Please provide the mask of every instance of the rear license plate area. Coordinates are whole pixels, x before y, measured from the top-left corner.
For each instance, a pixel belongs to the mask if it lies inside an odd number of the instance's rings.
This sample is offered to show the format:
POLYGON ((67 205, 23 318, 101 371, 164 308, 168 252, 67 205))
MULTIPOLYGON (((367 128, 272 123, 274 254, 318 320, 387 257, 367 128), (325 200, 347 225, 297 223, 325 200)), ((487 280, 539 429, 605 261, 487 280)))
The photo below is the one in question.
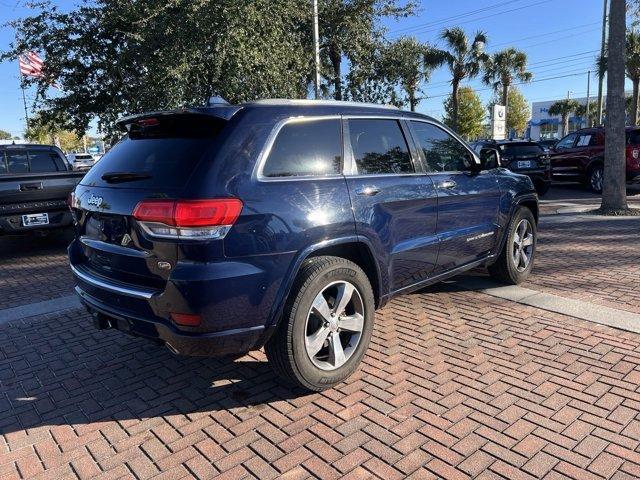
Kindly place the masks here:
POLYGON ((27 227, 34 226, 49 225, 49 218, 48 213, 38 213, 36 214, 30 214, 22 215, 22 222, 23 226, 27 227))

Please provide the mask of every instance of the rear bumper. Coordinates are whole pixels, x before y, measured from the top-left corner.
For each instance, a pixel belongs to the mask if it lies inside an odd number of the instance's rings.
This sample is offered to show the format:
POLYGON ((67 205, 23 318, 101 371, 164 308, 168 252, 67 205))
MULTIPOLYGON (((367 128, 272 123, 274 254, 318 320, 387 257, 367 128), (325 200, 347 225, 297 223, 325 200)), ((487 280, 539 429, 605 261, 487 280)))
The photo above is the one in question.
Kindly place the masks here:
POLYGON ((518 170, 513 172, 519 174, 528 176, 532 180, 534 184, 551 183, 551 171, 548 169, 539 169, 535 170, 518 170))
POLYGON ((124 311, 116 309, 93 297, 79 287, 74 288, 82 302, 94 318, 94 325, 99 329, 106 329, 113 328, 134 336, 141 337, 161 343, 165 345, 176 354, 192 356, 219 356, 245 353, 252 349, 255 345, 260 344, 265 332, 264 326, 260 326, 209 333, 191 332, 180 331, 168 322, 164 322, 157 319, 141 318, 124 311))
POLYGON ((37 211, 22 211, 14 213, 0 214, 0 233, 7 234, 12 234, 25 233, 30 231, 52 229, 57 228, 68 227, 73 224, 71 213, 66 207, 63 209, 49 210, 45 207, 37 211), (49 224, 45 225, 31 226, 24 226, 22 220, 22 215, 31 214, 33 213, 47 213, 49 218, 49 224))

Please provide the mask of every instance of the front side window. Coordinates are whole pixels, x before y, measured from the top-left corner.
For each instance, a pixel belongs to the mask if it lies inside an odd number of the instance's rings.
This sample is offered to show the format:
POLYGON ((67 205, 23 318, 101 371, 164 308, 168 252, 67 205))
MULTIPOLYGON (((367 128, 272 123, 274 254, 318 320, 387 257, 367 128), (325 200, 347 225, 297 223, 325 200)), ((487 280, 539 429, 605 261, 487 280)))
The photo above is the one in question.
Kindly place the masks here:
POLYGON ((352 119, 348 120, 350 142, 357 168, 357 174, 393 174, 414 173, 415 171, 407 144, 399 122, 392 119, 352 119))
POLYGON ((444 130, 432 124, 423 122, 412 121, 412 126, 415 133, 418 144, 424 155, 429 171, 435 172, 456 171, 466 171, 470 170, 475 162, 474 158, 465 146, 458 140, 444 130))
POLYGON ((569 134, 559 141, 555 146, 556 150, 567 149, 573 148, 574 142, 577 136, 577 134, 569 134))
POLYGON ((342 169, 342 157, 341 124, 339 119, 318 119, 320 120, 296 121, 285 124, 280 130, 272 146, 262 172, 264 177, 323 176, 340 174, 342 169))

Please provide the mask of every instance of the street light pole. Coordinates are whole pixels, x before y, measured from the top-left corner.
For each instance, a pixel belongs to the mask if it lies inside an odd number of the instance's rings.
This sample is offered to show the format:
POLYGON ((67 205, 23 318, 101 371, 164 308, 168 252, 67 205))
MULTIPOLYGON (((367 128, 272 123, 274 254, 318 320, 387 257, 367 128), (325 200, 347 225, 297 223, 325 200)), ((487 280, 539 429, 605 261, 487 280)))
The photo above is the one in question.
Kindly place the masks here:
POLYGON ((312 0, 313 8, 313 38, 314 46, 315 68, 315 99, 320 99, 320 65, 319 42, 319 36, 318 13, 318 0, 312 0))
POLYGON ((591 72, 589 70, 587 73, 587 89, 586 110, 586 126, 587 128, 591 126, 590 123, 590 76, 591 72))
MULTIPOLYGON (((597 117, 598 126, 602 124, 603 114, 603 84, 605 71, 601 71, 599 76, 598 89, 597 117)), ((604 0, 602 28, 600 59, 603 60, 605 56, 606 46, 606 33, 607 27, 608 5, 608 0, 604 0)))

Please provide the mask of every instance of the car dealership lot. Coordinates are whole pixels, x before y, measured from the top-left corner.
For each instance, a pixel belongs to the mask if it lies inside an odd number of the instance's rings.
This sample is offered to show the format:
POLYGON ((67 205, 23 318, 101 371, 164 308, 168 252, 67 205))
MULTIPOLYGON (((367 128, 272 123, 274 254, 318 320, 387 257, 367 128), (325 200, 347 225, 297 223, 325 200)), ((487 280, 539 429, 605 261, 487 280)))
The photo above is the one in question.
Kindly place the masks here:
MULTIPOLYGON (((85 310, 74 308, 2 322, 2 310, 72 295, 73 289, 65 254, 65 237, 47 239, 1 239, 0 274, 0 477, 87 478, 211 477, 221 475, 230 478, 335 478, 339 477, 492 478, 637 478, 640 474, 640 418, 640 335, 604 326, 464 288, 457 280, 394 300, 376 315, 375 333, 361 369, 344 384, 317 395, 294 390, 273 375, 260 351, 236 360, 175 357, 166 349, 115 331, 95 331, 85 310)), ((640 219, 603 219, 573 215, 544 215, 540 228, 539 256, 527 288, 640 315, 638 230, 640 219)), ((595 201, 571 186, 545 197, 543 211, 550 214, 569 205, 595 201)))

